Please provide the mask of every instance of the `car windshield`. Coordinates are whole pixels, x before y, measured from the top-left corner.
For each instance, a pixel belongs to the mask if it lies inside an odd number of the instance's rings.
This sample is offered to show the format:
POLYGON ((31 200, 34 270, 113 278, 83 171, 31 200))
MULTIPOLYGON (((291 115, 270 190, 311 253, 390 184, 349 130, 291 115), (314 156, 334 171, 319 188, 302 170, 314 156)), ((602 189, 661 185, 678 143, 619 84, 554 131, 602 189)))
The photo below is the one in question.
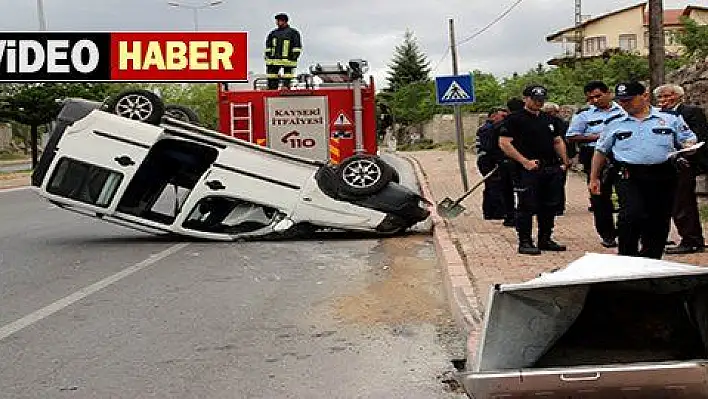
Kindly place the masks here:
POLYGON ((52 176, 47 188, 47 192, 67 198, 102 207, 108 207, 110 204, 118 188, 122 179, 122 174, 98 166, 67 158, 62 158, 59 162, 52 176))
POLYGON ((197 204, 183 224, 183 228, 206 232, 228 234, 239 234, 258 230, 268 226, 272 223, 277 212, 275 208, 269 207, 230 197, 206 197, 197 204))

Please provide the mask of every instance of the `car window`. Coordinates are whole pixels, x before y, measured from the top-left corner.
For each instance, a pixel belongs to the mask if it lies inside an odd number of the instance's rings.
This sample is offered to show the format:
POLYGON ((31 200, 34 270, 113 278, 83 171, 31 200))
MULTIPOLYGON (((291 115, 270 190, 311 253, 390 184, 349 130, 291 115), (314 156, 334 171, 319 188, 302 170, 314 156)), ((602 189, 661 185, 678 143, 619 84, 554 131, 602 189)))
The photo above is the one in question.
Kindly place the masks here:
POLYGON ((110 204, 123 178, 122 174, 105 168, 68 158, 62 158, 58 163, 47 188, 47 192, 52 194, 102 207, 108 207, 110 204))
POLYGON ((216 233, 229 234, 236 234, 259 230, 271 224, 277 212, 275 208, 269 207, 230 197, 208 197, 201 200, 194 208, 182 226, 194 230, 216 233))

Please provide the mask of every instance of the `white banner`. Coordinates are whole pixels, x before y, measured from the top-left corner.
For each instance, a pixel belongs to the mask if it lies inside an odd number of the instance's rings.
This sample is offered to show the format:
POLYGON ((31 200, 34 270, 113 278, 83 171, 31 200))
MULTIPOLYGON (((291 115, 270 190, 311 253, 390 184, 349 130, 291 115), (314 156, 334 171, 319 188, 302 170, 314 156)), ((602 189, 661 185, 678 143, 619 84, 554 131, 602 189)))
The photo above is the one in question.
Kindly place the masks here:
POLYGON ((329 117, 327 103, 327 97, 321 96, 286 96, 266 98, 267 106, 266 122, 269 147, 274 149, 310 159, 329 161, 329 117))

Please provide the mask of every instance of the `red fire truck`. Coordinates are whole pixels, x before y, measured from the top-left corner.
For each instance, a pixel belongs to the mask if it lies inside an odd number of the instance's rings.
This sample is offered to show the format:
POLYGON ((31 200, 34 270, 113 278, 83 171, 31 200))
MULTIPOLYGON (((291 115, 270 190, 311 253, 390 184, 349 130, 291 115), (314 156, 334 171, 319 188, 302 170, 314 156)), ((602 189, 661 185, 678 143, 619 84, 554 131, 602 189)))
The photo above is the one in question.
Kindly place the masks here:
POLYGON ((318 64, 310 67, 310 73, 298 76, 297 83, 291 89, 268 90, 265 79, 255 79, 247 85, 226 83, 218 85, 219 131, 224 134, 306 158, 337 164, 344 159, 355 154, 377 154, 375 90, 373 76, 366 82, 362 75, 369 69, 365 60, 350 60, 346 66, 341 64, 326 66, 318 64))

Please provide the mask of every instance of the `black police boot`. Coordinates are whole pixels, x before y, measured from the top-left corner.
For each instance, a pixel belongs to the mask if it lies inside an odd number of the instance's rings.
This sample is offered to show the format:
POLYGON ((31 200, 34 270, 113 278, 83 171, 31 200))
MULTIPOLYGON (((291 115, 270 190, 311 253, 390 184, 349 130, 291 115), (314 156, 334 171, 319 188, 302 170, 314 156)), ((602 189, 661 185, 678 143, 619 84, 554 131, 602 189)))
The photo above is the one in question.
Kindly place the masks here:
POLYGON ((606 248, 613 248, 618 247, 618 243, 616 238, 614 237, 610 237, 606 238, 603 238, 601 242, 601 245, 606 248))
POLYGON ((701 253, 705 251, 705 247, 696 245, 689 245, 682 243, 677 246, 673 247, 669 247, 665 249, 665 254, 684 254, 701 253))
POLYGON ((538 248, 543 251, 548 251, 559 252, 566 251, 566 245, 560 245, 550 238, 542 238, 544 239, 539 239, 538 248))
POLYGON ((520 240, 519 244, 518 251, 519 254, 530 255, 539 255, 542 253, 540 249, 533 244, 532 240, 528 239, 524 240, 520 240))

